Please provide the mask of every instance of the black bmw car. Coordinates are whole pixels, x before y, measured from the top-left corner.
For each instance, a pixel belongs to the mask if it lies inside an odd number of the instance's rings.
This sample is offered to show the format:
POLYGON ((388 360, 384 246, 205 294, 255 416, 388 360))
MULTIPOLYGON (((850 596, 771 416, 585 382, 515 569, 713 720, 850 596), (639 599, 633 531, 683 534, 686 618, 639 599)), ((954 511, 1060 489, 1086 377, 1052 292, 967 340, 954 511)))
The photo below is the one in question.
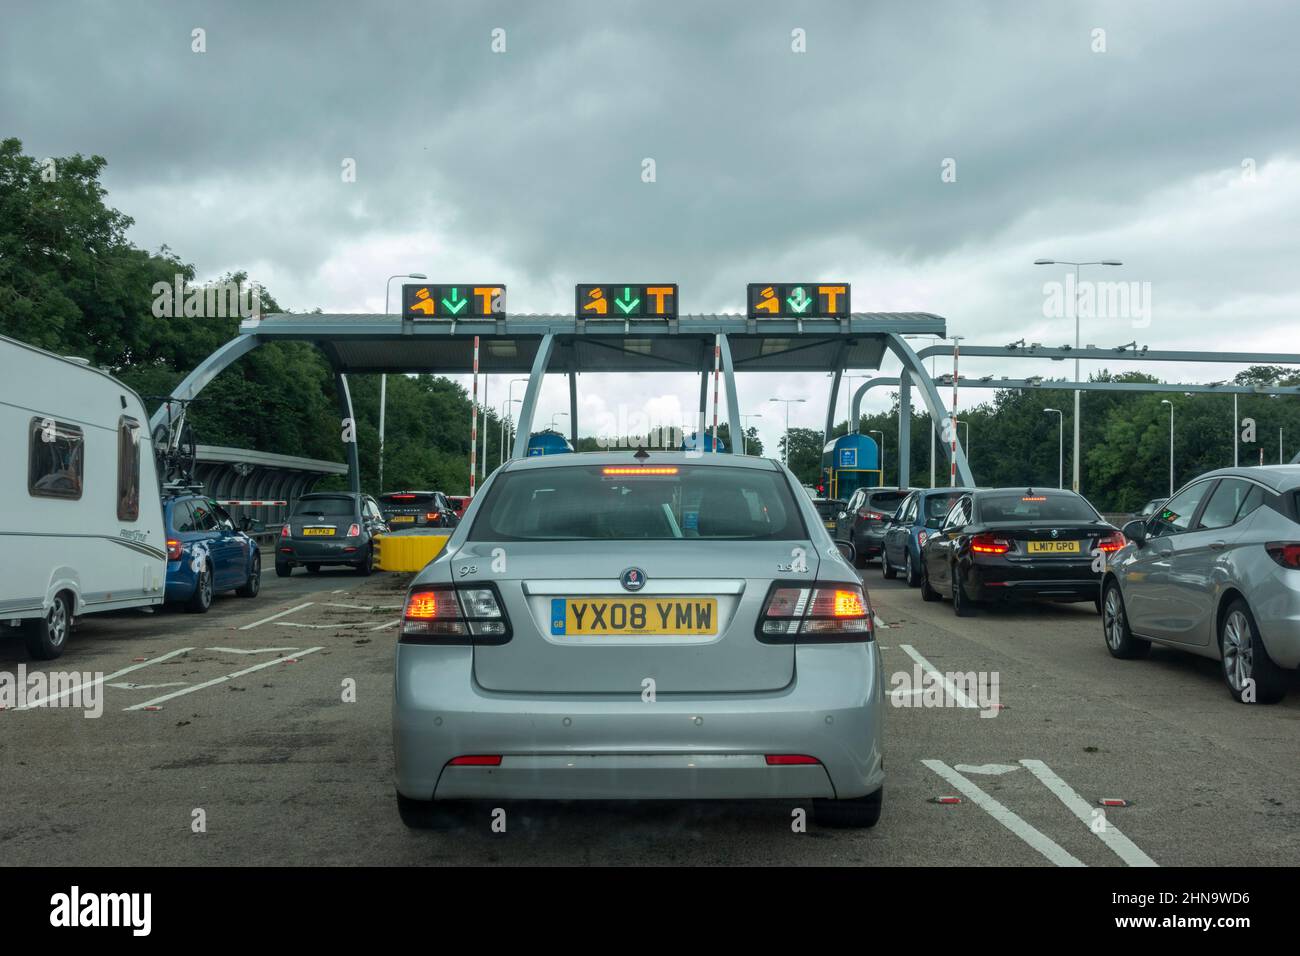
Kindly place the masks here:
POLYGON ((1040 599, 1062 602, 1091 601, 1100 608, 1101 559, 1118 550, 1126 542, 1121 532, 1104 520, 1085 498, 1070 491, 1027 489, 979 489, 966 493, 952 507, 941 528, 927 539, 922 552, 922 599, 931 602, 950 596, 957 616, 972 616, 976 602, 1040 599))

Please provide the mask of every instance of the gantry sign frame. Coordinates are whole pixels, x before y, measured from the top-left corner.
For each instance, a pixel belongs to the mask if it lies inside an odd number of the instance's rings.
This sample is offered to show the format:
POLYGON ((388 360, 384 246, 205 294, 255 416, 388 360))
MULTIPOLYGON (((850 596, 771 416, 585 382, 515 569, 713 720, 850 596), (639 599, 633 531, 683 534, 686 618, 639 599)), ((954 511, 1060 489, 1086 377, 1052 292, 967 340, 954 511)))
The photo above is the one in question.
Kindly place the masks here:
MULTIPOLYGON (((545 374, 557 372, 569 375, 570 435, 576 444, 578 432, 576 376, 583 372, 674 372, 700 375, 699 429, 703 430, 709 374, 713 371, 716 345, 725 384, 729 428, 733 438, 743 432, 735 378, 736 371, 833 373, 826 420, 831 421, 845 370, 877 370, 890 352, 915 376, 930 414, 938 421, 946 417, 937 389, 904 335, 946 335, 946 319, 930 313, 852 313, 840 319, 756 319, 736 314, 683 315, 678 318, 590 321, 571 315, 509 315, 455 321, 411 322, 396 314, 277 314, 241 323, 239 334, 202 361, 172 392, 172 399, 192 399, 223 370, 260 345, 277 341, 310 341, 320 348, 334 372, 339 413, 346 420, 354 419, 347 374, 392 373, 468 374, 472 369, 474 337, 480 337, 479 371, 484 374, 529 374, 529 379, 511 457, 524 457, 545 374)), ((346 443, 350 487, 361 489, 357 447, 355 441, 346 443)), ((971 480, 964 453, 958 444, 957 465, 962 481, 971 480)), ((166 421, 166 402, 151 419, 151 429, 166 421)))

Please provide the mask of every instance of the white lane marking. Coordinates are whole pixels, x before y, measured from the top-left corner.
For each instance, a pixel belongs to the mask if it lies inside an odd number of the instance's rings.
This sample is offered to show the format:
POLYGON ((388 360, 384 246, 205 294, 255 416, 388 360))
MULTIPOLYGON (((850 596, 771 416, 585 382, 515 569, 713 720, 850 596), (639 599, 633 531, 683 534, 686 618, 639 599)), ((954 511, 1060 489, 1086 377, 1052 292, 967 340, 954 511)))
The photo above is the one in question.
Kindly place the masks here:
MULTIPOLYGON (((139 710, 148 707, 157 705, 174 698, 192 693, 222 683, 289 660, 289 657, 283 657, 260 663, 236 672, 213 679, 173 693, 169 694, 125 708, 125 711, 139 710)), ((322 650, 322 645, 302 650, 295 654, 293 659, 297 659, 322 650)))
POLYGON ((881 618, 877 615, 874 610, 872 612, 873 626, 878 629, 889 629, 889 625, 885 624, 881 618))
POLYGON ((314 624, 284 621, 276 622, 276 626, 284 626, 311 629, 328 629, 348 627, 358 627, 371 623, 367 621, 357 622, 337 622, 321 624, 314 624))
POLYGON ((180 681, 182 682, 171 682, 156 684, 137 684, 129 682, 119 682, 107 684, 107 686, 128 690, 161 689, 171 687, 187 686, 188 682, 180 681))
POLYGON ((900 643, 899 647, 932 676, 933 679, 942 684, 950 699, 955 700, 960 707, 966 708, 979 709, 980 705, 973 701, 952 682, 940 672, 925 658, 910 645, 900 643))
POLYGON ((383 630, 394 626, 401 623, 401 618, 393 621, 389 622, 370 628, 371 631, 383 630))
POLYGON ((301 610, 314 604, 315 603, 310 601, 294 607, 280 612, 276 614, 255 622, 240 627, 239 630, 248 630, 301 610))
POLYGON ((250 655, 268 653, 279 653, 296 650, 297 647, 277 647, 246 649, 223 647, 209 647, 204 650, 214 652, 241 655, 250 655))
POLYGON ((1086 865, 1033 826, 985 792, 975 784, 941 761, 927 759, 920 762, 944 779, 988 813, 996 820, 1055 865, 1081 867, 1086 865))
POLYGON ((64 690, 52 697, 47 696, 36 701, 31 701, 15 710, 23 710, 59 700, 84 688, 115 679, 140 669, 194 650, 190 647, 184 647, 146 661, 133 664, 115 672, 94 679, 64 690))
POLYGON ((347 593, 346 589, 340 588, 341 589, 336 589, 330 592, 330 593, 334 594, 347 593))
POLYGON ((953 768, 960 773, 971 773, 979 775, 1002 775, 1020 769, 1016 765, 995 764, 973 765, 957 764, 953 768))
POLYGON ((1100 831, 1093 829, 1094 814, 1103 810, 1099 807, 1093 807, 1041 760, 1023 759, 1018 761, 1039 779, 1078 819, 1087 825, 1092 832, 1129 866, 1156 867, 1157 863, 1118 830, 1108 817, 1103 817, 1105 825, 1100 831))

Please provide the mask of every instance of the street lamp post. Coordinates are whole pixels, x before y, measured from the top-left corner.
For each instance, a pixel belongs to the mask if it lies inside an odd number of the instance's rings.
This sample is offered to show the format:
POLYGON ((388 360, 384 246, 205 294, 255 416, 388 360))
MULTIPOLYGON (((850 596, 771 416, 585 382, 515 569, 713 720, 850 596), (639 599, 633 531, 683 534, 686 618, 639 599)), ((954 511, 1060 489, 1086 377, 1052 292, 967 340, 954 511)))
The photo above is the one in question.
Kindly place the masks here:
MULTIPOLYGON (((508 401, 506 406, 508 423, 507 426, 507 439, 513 446, 514 435, 515 431, 512 413, 514 403, 521 402, 513 397, 513 385, 520 382, 526 383, 530 382, 528 378, 514 378, 508 384, 508 401)), ((504 447, 502 448, 503 464, 504 462, 504 447)))
MULTIPOLYGON (((379 418, 379 445, 378 474, 379 492, 383 493, 383 476, 386 404, 386 373, 381 376, 381 388, 379 418)), ((427 276, 423 274, 412 273, 410 274, 400 274, 389 277, 386 283, 385 300, 385 316, 389 311, 389 297, 391 281, 396 278, 413 278, 426 281, 427 276)))
POLYGON ((770 401, 784 403, 786 413, 784 443, 783 456, 783 462, 788 468, 789 458, 789 412, 790 404, 797 403, 804 403, 806 399, 791 399, 771 398, 770 401))
POLYGON ((883 430, 868 430, 868 434, 875 435, 880 435, 879 456, 879 466, 881 474, 881 484, 884 485, 885 481, 885 447, 884 440, 885 438, 883 430))
POLYGON ((568 417, 569 413, 561 411, 553 413, 550 424, 550 428, 552 431, 556 431, 555 423, 555 419, 560 416, 568 417))
MULTIPOLYGON (((752 413, 748 414, 742 414, 740 417, 742 421, 742 454, 747 455, 747 427, 744 422, 745 419, 759 418, 764 417, 759 413, 752 413)), ((734 446, 734 437, 733 444, 734 446)))
MULTIPOLYGON (((1073 266, 1075 270, 1074 314, 1076 321, 1075 350, 1081 348, 1079 304, 1079 270, 1082 265, 1122 266, 1123 262, 1116 260, 1103 260, 1084 262, 1075 262, 1062 260, 1036 259, 1034 265, 1060 265, 1073 266)), ((1080 444, 1081 392, 1075 389, 1073 398, 1074 406, 1073 431, 1072 487, 1075 493, 1080 493, 1080 444)), ((1080 380, 1080 361, 1076 357, 1074 372, 1076 382, 1080 380)))
POLYGON ((1160 404, 1169 405, 1170 419, 1169 469, 1169 496, 1172 498, 1174 491, 1174 404, 1169 400, 1163 399, 1160 404))
POLYGON ((1061 410, 1052 408, 1045 408, 1043 413, 1054 413, 1058 415, 1058 489, 1063 489, 1063 413, 1061 410))

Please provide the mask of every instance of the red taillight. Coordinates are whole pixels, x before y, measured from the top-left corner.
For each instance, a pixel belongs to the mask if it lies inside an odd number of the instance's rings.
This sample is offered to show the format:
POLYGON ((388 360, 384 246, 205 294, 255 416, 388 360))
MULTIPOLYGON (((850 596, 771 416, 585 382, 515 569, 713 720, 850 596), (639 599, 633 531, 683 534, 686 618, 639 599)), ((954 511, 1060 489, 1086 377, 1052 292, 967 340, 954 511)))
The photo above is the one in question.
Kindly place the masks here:
POLYGON ((435 521, 439 518, 439 514, 436 512, 428 512, 425 517, 427 521, 435 521))
POLYGON ((984 554, 1007 554, 1010 550, 1010 541, 999 538, 990 533, 976 534, 971 540, 970 547, 972 552, 984 554))
POLYGON ((500 766, 503 758, 499 755, 466 755, 456 757, 449 761, 448 766, 500 766))
POLYGON ((169 561, 173 561, 180 560, 182 553, 182 545, 179 540, 170 538, 166 540, 167 557, 169 561))
POLYGON ((349 528, 346 536, 351 538, 354 537, 359 537, 361 533, 360 526, 358 523, 352 523, 349 528))
POLYGON ((1126 542, 1125 536, 1119 532, 1114 532, 1101 538, 1098 543, 1097 547, 1102 551, 1108 553, 1116 551, 1125 546, 1126 542))
POLYGON ((788 754, 769 754, 765 756, 766 765, 771 766, 802 765, 816 765, 821 762, 817 759, 808 755, 788 754))
POLYGON ((1266 551, 1275 562, 1284 567, 1292 569, 1300 569, 1300 543, 1294 542, 1270 542, 1265 544, 1266 551))
POLYGON ((785 640, 799 638, 808 641, 828 640, 845 641, 871 641, 873 631, 871 614, 862 588, 849 585, 839 585, 813 588, 775 585, 770 592, 757 627, 757 636, 762 640, 785 640))
POLYGON ((459 589, 448 586, 426 587, 411 591, 406 598, 400 641, 411 642, 449 640, 453 643, 464 643, 463 638, 475 638, 486 643, 499 643, 509 638, 510 632, 494 588, 484 585, 464 584, 459 589))
POLYGON ((928 538, 928 533, 923 530, 918 532, 918 544, 921 548, 924 546, 928 538))
POLYGON ((290 524, 286 522, 282 526, 280 537, 282 538, 286 538, 291 536, 290 524))

